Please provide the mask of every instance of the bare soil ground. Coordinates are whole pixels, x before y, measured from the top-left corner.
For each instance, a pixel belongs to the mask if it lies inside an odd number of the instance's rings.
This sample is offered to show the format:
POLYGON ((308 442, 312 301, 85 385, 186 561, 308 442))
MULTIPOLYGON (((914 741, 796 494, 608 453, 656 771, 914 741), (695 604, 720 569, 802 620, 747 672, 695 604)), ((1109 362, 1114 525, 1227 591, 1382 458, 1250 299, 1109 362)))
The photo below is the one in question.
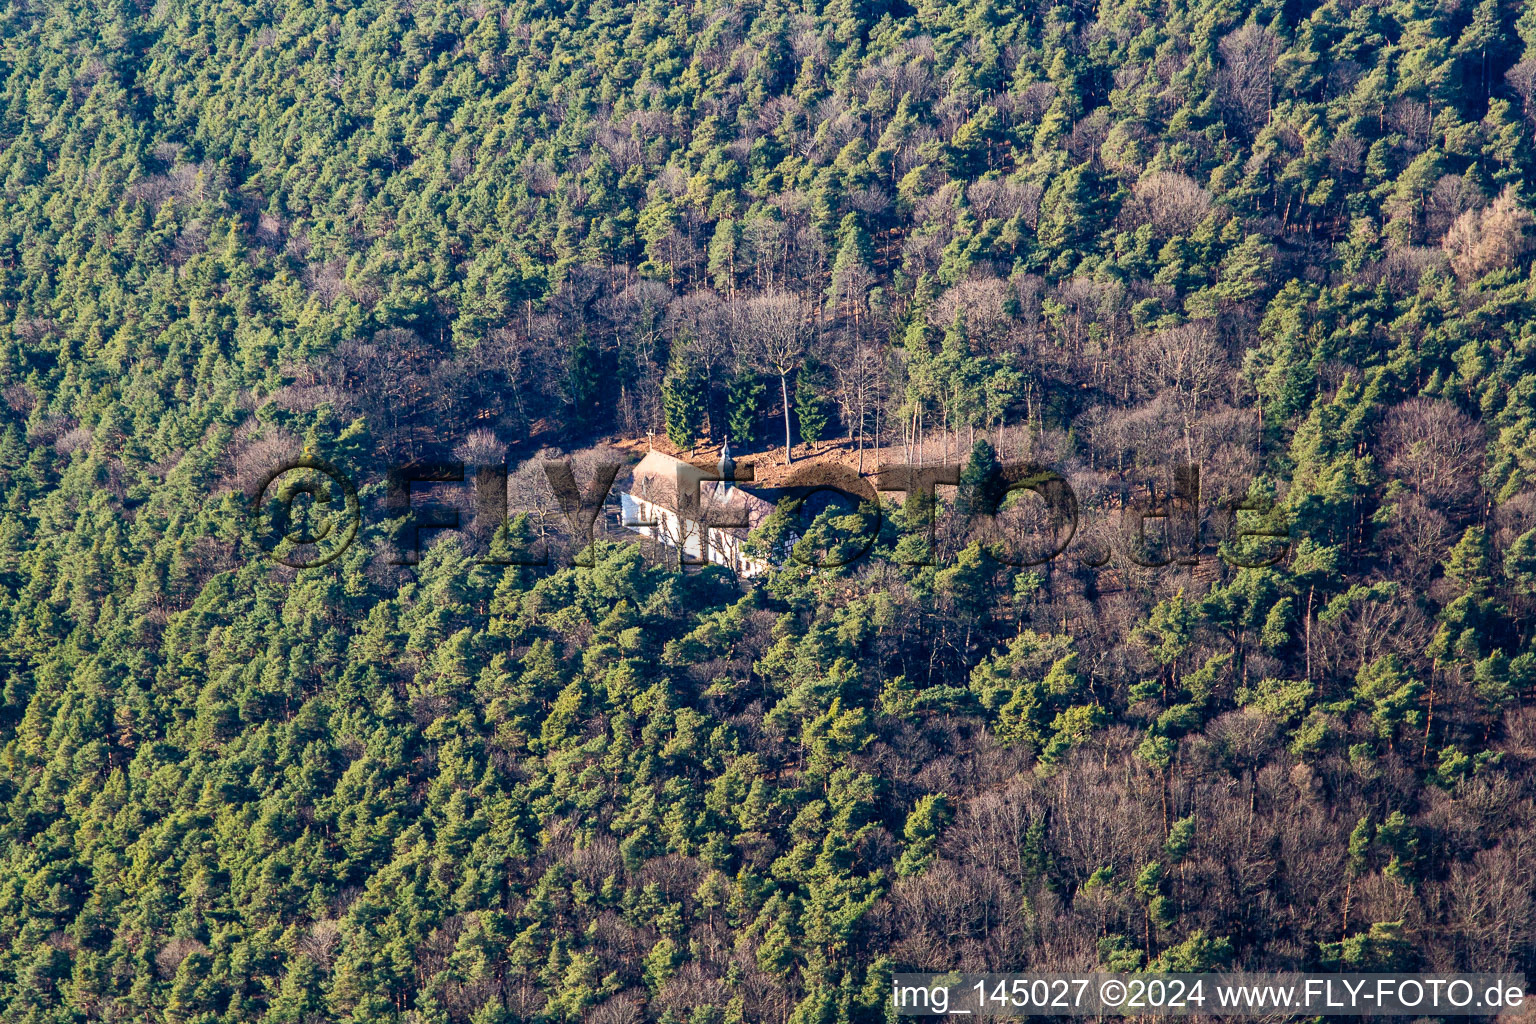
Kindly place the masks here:
MULTIPOLYGON (((783 446, 753 450, 732 449, 732 458, 738 467, 751 466, 754 485, 770 488, 781 485, 791 474, 807 465, 840 464, 855 472, 860 471, 860 454, 857 441, 824 441, 816 446, 797 444, 792 449, 794 463, 786 467, 783 446)), ((699 445, 692 449, 680 450, 670 443, 663 434, 648 438, 644 437, 611 441, 608 446, 641 458, 652 449, 700 466, 714 467, 719 460, 722 445, 712 442, 699 445)), ((901 447, 885 447, 878 460, 876 450, 866 442, 862 455, 863 475, 873 475, 881 464, 890 465, 904 461, 901 447)))

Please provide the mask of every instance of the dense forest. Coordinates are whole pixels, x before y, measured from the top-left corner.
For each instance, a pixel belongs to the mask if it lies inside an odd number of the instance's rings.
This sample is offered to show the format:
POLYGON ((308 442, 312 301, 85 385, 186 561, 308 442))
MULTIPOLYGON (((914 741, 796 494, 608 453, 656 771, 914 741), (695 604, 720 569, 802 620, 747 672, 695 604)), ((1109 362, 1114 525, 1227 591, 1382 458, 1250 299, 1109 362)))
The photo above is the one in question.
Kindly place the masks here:
POLYGON ((1536 219, 1536 8, 1509 0, 758 0, 59 0, 6 0, 0 37, 0 1020, 806 1024, 883 1020, 895 970, 1526 969, 1536 965, 1536 219), (560 539, 539 484, 542 459, 570 454, 584 484, 597 445, 650 437, 691 451, 723 442, 770 461, 965 464, 959 489, 771 517, 754 544, 834 553, 880 518, 866 558, 795 558, 752 582, 611 536, 542 567, 508 555, 560 539), (1199 467, 1203 509, 1244 498, 1288 536, 1278 561, 1205 556, 1159 567, 1096 557, 1125 509, 1169 489, 1176 463, 1199 467), (348 468, 365 510, 358 540, 327 565, 294 569, 249 543, 247 503, 267 472, 302 453, 348 468), (418 565, 398 557, 409 520, 385 499, 390 466, 448 458, 510 465, 511 519, 429 534, 418 565), (987 471, 1001 461, 1050 467, 1070 481, 1085 514, 1074 548, 1037 566, 1010 566, 986 525, 1035 507, 1019 492, 989 517, 987 471))

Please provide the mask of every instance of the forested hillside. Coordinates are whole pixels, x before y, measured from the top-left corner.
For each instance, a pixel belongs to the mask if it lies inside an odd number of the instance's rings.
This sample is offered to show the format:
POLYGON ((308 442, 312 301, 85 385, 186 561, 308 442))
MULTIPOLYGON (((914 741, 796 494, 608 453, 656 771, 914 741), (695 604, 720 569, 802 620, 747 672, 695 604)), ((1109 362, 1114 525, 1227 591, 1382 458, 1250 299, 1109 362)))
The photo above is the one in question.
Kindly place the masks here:
MULTIPOLYGON (((1512 0, 1177 2, 489 0, 7 0, 0 30, 0 1020, 819 1023, 884 1020, 890 971, 912 969, 1526 969, 1536 964, 1536 237, 1536 9, 1512 0), (652 434, 785 458, 838 442, 848 463, 970 461, 923 564, 925 503, 890 504, 869 557, 822 569, 792 561, 755 585, 608 538, 577 564, 500 565, 544 527, 534 516, 443 535, 416 566, 399 565, 401 519, 384 502, 386 469, 412 459, 509 460, 526 498, 539 453, 652 434), (1276 564, 1244 568, 1212 547, 1195 566, 1096 558, 1125 503, 1168 489, 1175 462, 1200 466, 1203 505, 1247 495, 1291 540, 1276 564), (366 506, 359 539, 329 565, 294 570, 248 542, 247 499, 270 470, 304 451, 347 468, 366 506), (1086 514, 1078 548, 1018 570, 976 528, 986 467, 999 459, 1050 466, 1070 480, 1086 514)), ((775 515, 758 543, 835 552, 876 515, 868 505, 795 525, 775 515)))

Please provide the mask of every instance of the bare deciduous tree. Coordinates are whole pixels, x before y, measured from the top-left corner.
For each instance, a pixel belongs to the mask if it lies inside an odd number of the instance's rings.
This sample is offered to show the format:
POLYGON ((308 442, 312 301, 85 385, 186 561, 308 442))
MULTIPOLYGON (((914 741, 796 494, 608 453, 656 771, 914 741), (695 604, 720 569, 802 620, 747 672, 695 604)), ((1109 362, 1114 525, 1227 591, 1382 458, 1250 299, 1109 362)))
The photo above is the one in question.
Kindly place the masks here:
POLYGON ((1154 392, 1165 389, 1172 392, 1182 419, 1187 459, 1195 462, 1193 433, 1202 403, 1217 387, 1225 372, 1226 356, 1213 321, 1201 320, 1156 333, 1138 351, 1138 373, 1145 387, 1154 392))
POLYGON ((1536 59, 1526 58, 1513 65, 1506 74, 1506 80, 1522 100, 1522 110, 1527 119, 1531 119, 1533 101, 1536 97, 1536 59))
POLYGON ((1530 227, 1536 223, 1529 211, 1519 204, 1510 189, 1506 190, 1485 210, 1468 210, 1460 215, 1445 234, 1442 244, 1457 275, 1464 280, 1475 280, 1494 270, 1513 267, 1518 264, 1531 247, 1530 227))
POLYGON ((1170 235, 1188 233, 1210 212, 1211 200, 1209 192, 1188 176, 1172 171, 1154 171, 1145 175, 1133 185, 1132 196, 1122 212, 1129 228, 1147 222, 1161 234, 1170 235))
POLYGON ((1443 509, 1459 509, 1475 496, 1486 440, 1482 430, 1475 421, 1450 401, 1422 398, 1415 398, 1394 407, 1385 416, 1380 433, 1383 468, 1390 474, 1406 482, 1429 503, 1443 509))
POLYGON ((806 353, 812 309, 802 298, 784 291, 770 291, 748 300, 743 304, 741 322, 747 349, 755 364, 763 370, 777 375, 781 385, 785 434, 785 455, 786 465, 792 462, 791 434, 791 405, 787 383, 788 378, 801 365, 806 353))
POLYGON ((1218 74, 1218 87, 1222 103, 1231 112, 1240 116, 1250 128, 1267 121, 1272 101, 1272 70, 1283 45, 1274 34, 1250 21, 1224 38, 1219 45, 1223 65, 1218 74))

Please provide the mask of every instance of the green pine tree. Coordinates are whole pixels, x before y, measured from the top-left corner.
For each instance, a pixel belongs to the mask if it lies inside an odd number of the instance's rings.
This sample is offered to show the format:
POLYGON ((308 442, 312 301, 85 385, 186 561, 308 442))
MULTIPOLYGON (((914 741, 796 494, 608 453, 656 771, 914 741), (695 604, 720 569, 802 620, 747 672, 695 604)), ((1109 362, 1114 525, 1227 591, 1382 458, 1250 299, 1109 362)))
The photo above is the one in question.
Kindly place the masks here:
POLYGON ((672 444, 681 449, 691 449, 699 442, 707 413, 704 376, 690 358, 679 348, 672 357, 662 388, 666 433, 672 444))

